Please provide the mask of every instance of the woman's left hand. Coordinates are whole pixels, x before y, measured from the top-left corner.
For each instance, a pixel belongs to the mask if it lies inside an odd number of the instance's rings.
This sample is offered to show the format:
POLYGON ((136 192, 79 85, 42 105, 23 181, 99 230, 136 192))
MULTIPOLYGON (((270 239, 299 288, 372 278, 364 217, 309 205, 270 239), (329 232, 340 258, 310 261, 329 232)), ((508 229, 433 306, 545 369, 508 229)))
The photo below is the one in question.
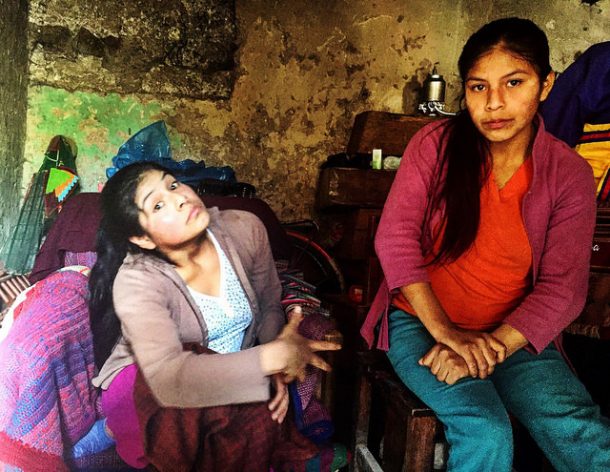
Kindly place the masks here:
POLYGON ((438 342, 430 351, 419 360, 419 364, 429 368, 432 374, 440 381, 452 385, 462 378, 469 377, 469 369, 464 359, 447 346, 438 342))
POLYGON ((272 377, 275 389, 275 394, 272 400, 270 401, 268 406, 273 420, 281 424, 284 420, 288 410, 289 404, 289 395, 287 386, 284 380, 284 376, 281 374, 274 374, 272 377))

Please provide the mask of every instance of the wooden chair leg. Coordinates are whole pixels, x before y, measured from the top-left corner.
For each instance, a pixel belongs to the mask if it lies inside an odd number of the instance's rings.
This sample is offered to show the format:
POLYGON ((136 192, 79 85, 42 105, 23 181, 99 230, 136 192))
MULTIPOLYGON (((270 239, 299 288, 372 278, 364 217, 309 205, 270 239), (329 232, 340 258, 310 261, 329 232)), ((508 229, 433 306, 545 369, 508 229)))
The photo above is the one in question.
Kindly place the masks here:
POLYGON ((366 375, 361 375, 359 380, 357 401, 355 406, 356 410, 355 414, 354 443, 357 444, 367 444, 369 426, 371 402, 372 400, 371 383, 366 375))
POLYGON ((356 446, 353 462, 353 470, 360 472, 385 472, 381 467, 371 452, 366 445, 361 444, 356 446))
POLYGON ((438 422, 431 410, 424 406, 401 384, 386 379, 386 418, 383 449, 383 470, 390 472, 428 472, 432 470, 434 459, 434 442, 438 422))
POLYGON ((419 417, 415 416, 410 418, 408 422, 407 438, 405 444, 405 453, 402 472, 426 472, 432 470, 434 459, 435 445, 434 441, 438 423, 435 416, 423 416, 419 417))
POLYGON ((358 389, 355 403, 353 439, 354 458, 351 471, 358 472, 430 472, 434 468, 435 440, 440 424, 433 412, 410 392, 387 366, 376 362, 370 357, 362 352, 358 359, 359 370, 358 389))
MULTIPOLYGON (((334 407, 335 405, 336 383, 336 374, 334 370, 330 370, 332 371, 323 373, 321 381, 317 386, 316 396, 328 410, 333 419, 335 415, 334 407)), ((333 329, 324 335, 323 340, 325 341, 334 342, 343 345, 343 337, 340 331, 336 329, 333 329)), ((323 354, 326 360, 331 366, 336 367, 337 362, 336 357, 336 353, 332 351, 329 351, 323 354)))
POLYGON ((366 372, 362 371, 359 376, 356 400, 354 407, 354 416, 355 420, 353 434, 353 450, 355 455, 351 469, 354 472, 367 472, 376 470, 375 467, 380 469, 379 465, 368 448, 368 439, 372 397, 372 388, 370 379, 366 372))

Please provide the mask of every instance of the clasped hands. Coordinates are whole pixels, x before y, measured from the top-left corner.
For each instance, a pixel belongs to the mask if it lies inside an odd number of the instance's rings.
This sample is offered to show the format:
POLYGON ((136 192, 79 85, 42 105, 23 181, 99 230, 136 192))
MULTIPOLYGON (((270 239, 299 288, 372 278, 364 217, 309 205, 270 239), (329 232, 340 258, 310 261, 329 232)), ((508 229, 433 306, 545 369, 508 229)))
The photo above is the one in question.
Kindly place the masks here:
POLYGON ((418 362, 421 366, 428 367, 433 375, 440 381, 452 385, 462 378, 469 376, 483 379, 492 374, 496 365, 504 361, 507 354, 507 347, 495 337, 488 333, 456 329, 435 344, 418 362))

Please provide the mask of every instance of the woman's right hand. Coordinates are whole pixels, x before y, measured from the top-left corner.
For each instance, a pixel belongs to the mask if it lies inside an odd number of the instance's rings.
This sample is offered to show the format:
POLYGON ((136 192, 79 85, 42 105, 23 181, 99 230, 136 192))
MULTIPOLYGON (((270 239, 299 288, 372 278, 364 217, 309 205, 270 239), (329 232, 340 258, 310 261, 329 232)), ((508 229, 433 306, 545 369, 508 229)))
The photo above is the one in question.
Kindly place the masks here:
POLYGON ((275 340, 264 345, 261 354, 261 363, 263 370, 270 374, 279 373, 284 374, 286 383, 295 379, 304 380, 307 365, 311 365, 326 371, 330 371, 331 367, 323 358, 315 353, 319 351, 336 350, 341 349, 341 345, 333 342, 312 340, 301 336, 298 332, 299 325, 303 318, 300 306, 295 308, 288 316, 288 322, 275 340))
POLYGON ((506 357, 506 353, 507 349, 505 345, 489 333, 484 332, 463 330, 458 328, 450 329, 443 337, 437 341, 444 344, 449 347, 464 359, 467 365, 471 377, 485 378, 493 372, 495 365, 504 361, 506 357))

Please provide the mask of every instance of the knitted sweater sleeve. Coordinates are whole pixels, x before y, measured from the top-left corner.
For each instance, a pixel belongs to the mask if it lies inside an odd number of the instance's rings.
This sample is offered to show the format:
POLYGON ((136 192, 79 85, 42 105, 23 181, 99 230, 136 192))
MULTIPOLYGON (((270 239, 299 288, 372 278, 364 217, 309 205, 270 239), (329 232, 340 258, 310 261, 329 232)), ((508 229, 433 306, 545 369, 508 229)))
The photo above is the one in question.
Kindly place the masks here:
POLYGON ((422 246, 425 236, 423 228, 424 217, 436 171, 440 145, 440 140, 444 127, 436 122, 421 129, 410 141, 405 151, 399 168, 385 204, 375 239, 375 247, 390 291, 394 291, 410 283, 430 281, 425 266, 422 246))

